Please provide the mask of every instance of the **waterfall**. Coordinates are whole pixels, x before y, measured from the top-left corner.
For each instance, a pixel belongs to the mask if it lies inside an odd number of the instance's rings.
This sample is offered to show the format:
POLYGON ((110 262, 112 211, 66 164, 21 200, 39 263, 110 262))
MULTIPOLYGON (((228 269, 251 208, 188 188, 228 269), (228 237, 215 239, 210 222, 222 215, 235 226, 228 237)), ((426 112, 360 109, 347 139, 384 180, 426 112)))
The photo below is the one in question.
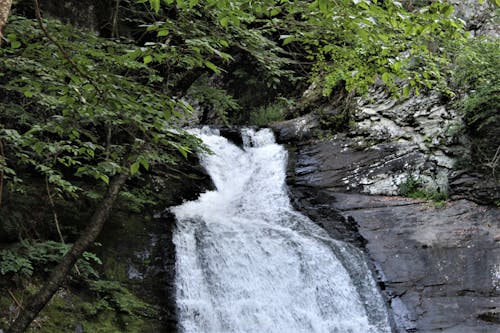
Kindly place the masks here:
POLYGON ((174 241, 176 248, 176 299, 180 332, 185 333, 381 333, 391 332, 384 304, 361 253, 351 245, 330 239, 325 231, 301 214, 293 209, 289 200, 285 183, 287 155, 283 147, 275 143, 273 133, 267 129, 257 131, 246 129, 242 131, 244 148, 238 147, 212 130, 205 129, 195 132, 213 153, 201 156, 201 162, 213 180, 217 190, 204 193, 197 199, 171 209, 177 219, 174 241))

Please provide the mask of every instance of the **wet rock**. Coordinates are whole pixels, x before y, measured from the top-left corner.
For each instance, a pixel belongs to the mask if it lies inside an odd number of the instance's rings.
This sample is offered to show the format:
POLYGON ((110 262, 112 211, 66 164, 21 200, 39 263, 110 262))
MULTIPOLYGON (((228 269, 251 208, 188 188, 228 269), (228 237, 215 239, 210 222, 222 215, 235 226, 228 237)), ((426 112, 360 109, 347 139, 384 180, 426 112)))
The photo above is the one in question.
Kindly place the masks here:
POLYGON ((290 188, 292 201, 294 208, 302 212, 312 220, 328 232, 333 238, 343 240, 353 244, 362 249, 366 243, 359 233, 357 223, 349 216, 342 215, 331 203, 336 199, 329 191, 322 191, 311 188, 294 186, 290 188))
POLYGON ((237 127, 233 127, 221 126, 223 127, 218 127, 220 134, 220 135, 224 137, 238 146, 241 147, 243 146, 243 139, 241 133, 241 129, 237 127))
POLYGON ((319 121, 317 116, 310 112, 309 114, 296 118, 289 120, 284 121, 271 124, 270 127, 274 130, 276 137, 276 141, 279 143, 288 143, 297 142, 298 140, 303 141, 310 139, 313 135, 313 130, 319 126, 319 121))
MULTIPOLYGON (((477 182, 483 176, 462 172, 453 172, 451 160, 460 147, 451 140, 445 147, 444 137, 431 144, 432 149, 421 149, 415 137, 420 130, 413 130, 403 141, 398 131, 389 131, 383 136, 376 132, 372 135, 360 132, 351 136, 338 134, 327 140, 299 141, 289 148, 290 161, 287 179, 295 207, 322 226, 332 237, 349 242, 365 250, 372 262, 372 267, 386 296, 399 332, 493 333, 498 331, 498 320, 500 313, 500 208, 480 206, 468 200, 450 201, 440 210, 428 202, 405 198, 362 194, 390 193, 396 194, 401 183, 411 174, 422 178, 429 177, 436 185, 448 188, 453 199, 468 198, 484 203, 486 196, 497 199, 499 192, 494 182, 489 185, 477 182)), ((402 115, 392 115, 392 124, 399 128, 425 122, 420 128, 428 132, 431 119, 447 119, 443 108, 435 108, 430 105, 412 120, 402 115)), ((368 107, 377 111, 369 117, 372 121, 386 116, 374 115, 379 112, 387 112, 386 106, 396 107, 397 103, 390 102, 380 107, 368 107)))
POLYGON ((361 138, 350 138, 343 135, 336 135, 330 140, 325 140, 307 144, 298 145, 295 152, 296 159, 295 163, 294 184, 302 186, 310 186, 339 191, 351 191, 359 193, 382 194, 397 194, 401 183, 409 177, 417 177, 422 180, 427 178, 432 185, 446 187, 446 183, 436 177, 434 170, 436 166, 428 160, 426 155, 415 149, 410 145, 406 146, 396 143, 373 143, 361 138))
POLYGON ((500 313, 500 244, 495 237, 500 234, 500 210, 495 208, 485 208, 465 200, 451 202, 441 209, 432 208, 429 204, 402 198, 335 194, 336 201, 333 205, 358 223, 360 233, 367 241, 366 249, 379 268, 386 290, 396 307, 392 308, 400 318, 406 318, 406 329, 413 327, 418 332, 497 332, 498 326, 484 318, 493 318, 500 313))
MULTIPOLYGON (((466 200, 451 202, 441 209, 434 208, 431 204, 416 200, 398 197, 373 196, 343 193, 311 188, 292 187, 293 195, 301 201, 301 196, 308 196, 306 204, 296 206, 319 223, 334 237, 353 243, 355 231, 359 231, 365 250, 372 261, 381 286, 388 298, 397 326, 396 332, 434 332, 467 333, 479 332, 490 333, 497 332, 500 312, 500 209, 480 206, 466 200), (351 233, 339 232, 339 227, 346 218, 356 226, 351 229, 351 233)), ((360 244, 356 239, 353 244, 360 244)))

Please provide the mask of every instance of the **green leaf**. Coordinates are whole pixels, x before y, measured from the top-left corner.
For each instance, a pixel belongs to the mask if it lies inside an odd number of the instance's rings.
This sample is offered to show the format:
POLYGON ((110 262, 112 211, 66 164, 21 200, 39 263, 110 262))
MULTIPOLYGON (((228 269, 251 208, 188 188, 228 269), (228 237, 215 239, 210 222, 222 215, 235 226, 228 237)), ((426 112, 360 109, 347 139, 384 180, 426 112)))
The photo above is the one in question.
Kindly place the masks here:
POLYGON ((381 77, 384 82, 385 84, 386 82, 386 84, 391 82, 392 80, 392 75, 390 73, 386 72, 382 74, 381 77))
POLYGON ((410 87, 407 85, 403 87, 403 97, 408 97, 410 92, 410 87))
POLYGON ((454 12, 454 8, 453 5, 449 4, 445 7, 443 14, 447 17, 451 16, 454 12))
POLYGON ((149 170, 149 164, 146 158, 143 157, 139 160, 141 165, 147 170, 149 170))
POLYGON ((148 55, 144 57, 143 60, 144 64, 148 64, 152 62, 153 58, 151 55, 148 55))
POLYGON ((169 30, 163 29, 161 31, 160 29, 157 33, 157 37, 159 37, 168 36, 169 34, 169 30))
POLYGON ((160 0, 149 0, 151 8, 156 12, 154 13, 158 13, 160 8, 160 0))
POLYGON ((20 42, 16 40, 15 40, 11 42, 11 47, 12 49, 16 49, 20 47, 21 46, 21 42, 20 42))
POLYGON ((204 63, 206 67, 207 67, 216 73, 220 73, 221 72, 220 68, 211 62, 207 60, 204 63))
POLYGON ((219 22, 220 22, 221 26, 225 28, 228 27, 229 17, 225 16, 226 17, 221 18, 219 22))
POLYGON ((100 174, 99 177, 105 184, 109 184, 109 177, 103 174, 100 174))
POLYGON ((320 11, 324 14, 329 14, 329 0, 317 0, 318 2, 319 7, 320 11))
POLYGON ((131 166, 130 169, 131 176, 132 175, 133 175, 137 173, 139 169, 140 165, 139 161, 134 162, 131 166))

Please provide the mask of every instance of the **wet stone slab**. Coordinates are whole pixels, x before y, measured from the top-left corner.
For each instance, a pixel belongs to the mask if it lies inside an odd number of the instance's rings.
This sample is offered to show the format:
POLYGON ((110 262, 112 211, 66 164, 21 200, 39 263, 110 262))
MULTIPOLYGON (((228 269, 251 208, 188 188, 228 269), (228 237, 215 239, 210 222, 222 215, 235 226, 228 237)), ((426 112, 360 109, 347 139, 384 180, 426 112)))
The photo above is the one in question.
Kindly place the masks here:
MULTIPOLYGON (((486 333, 498 332, 500 325, 500 209, 480 206, 466 200, 450 202, 443 208, 436 208, 431 204, 405 198, 327 192, 323 190, 320 197, 328 196, 331 210, 336 210, 347 219, 356 222, 360 235, 366 240, 365 249, 378 271, 379 283, 387 294, 398 328, 399 332, 421 332, 486 333)), ((325 216, 320 222, 328 229, 335 229, 341 220, 332 218, 329 226, 325 216)))

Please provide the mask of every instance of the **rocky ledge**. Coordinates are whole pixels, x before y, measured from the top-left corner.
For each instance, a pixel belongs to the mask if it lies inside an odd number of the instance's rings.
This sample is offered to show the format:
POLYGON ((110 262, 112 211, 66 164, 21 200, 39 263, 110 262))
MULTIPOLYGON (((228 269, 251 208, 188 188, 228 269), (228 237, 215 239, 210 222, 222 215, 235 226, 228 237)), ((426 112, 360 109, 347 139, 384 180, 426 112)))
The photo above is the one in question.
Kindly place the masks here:
POLYGON ((394 175, 402 174, 406 166, 424 163, 418 153, 401 154, 399 149, 389 142, 378 143, 376 148, 356 145, 351 138, 339 135, 334 140, 302 141, 307 135, 301 132, 301 128, 285 123, 286 129, 277 126, 276 131, 282 141, 288 141, 282 134, 295 132, 289 138, 295 145, 289 145, 290 157, 288 180, 291 195, 297 208, 323 227, 335 238, 350 242, 363 249, 372 263, 373 268, 392 312, 398 333, 409 332, 488 333, 498 332, 500 321, 500 209, 490 206, 482 206, 465 199, 449 201, 442 208, 436 208, 432 202, 393 196, 361 194, 374 183, 383 191, 382 185, 388 185, 385 191, 395 188, 394 175))

